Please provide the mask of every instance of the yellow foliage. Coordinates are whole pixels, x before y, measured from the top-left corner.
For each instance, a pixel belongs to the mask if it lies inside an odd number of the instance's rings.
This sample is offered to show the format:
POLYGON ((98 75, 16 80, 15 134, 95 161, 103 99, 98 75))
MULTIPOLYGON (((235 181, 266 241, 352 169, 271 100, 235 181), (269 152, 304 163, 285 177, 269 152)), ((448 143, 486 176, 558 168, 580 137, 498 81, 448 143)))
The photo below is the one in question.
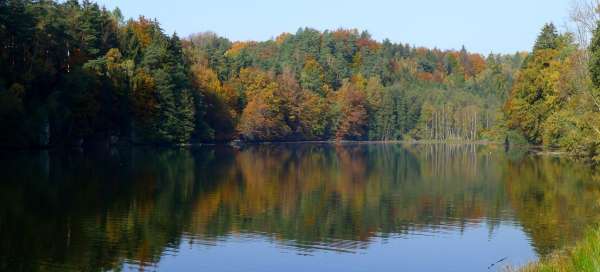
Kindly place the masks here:
POLYGON ((259 91, 265 88, 271 84, 272 80, 270 76, 265 72, 255 68, 244 68, 240 70, 238 80, 244 90, 245 95, 250 98, 255 96, 259 91))
POLYGON ((288 38, 292 36, 292 34, 285 32, 276 37, 275 41, 277 45, 280 45, 284 43, 288 38))
POLYGON ((238 41, 233 43, 230 49, 225 52, 225 56, 230 57, 232 58, 237 56, 240 52, 241 50, 257 43, 253 41, 238 41))
POLYGON ((191 67, 191 69, 193 75, 193 82, 201 91, 206 92, 211 92, 220 95, 222 94, 222 88, 221 83, 216 73, 210 68, 205 66, 199 65, 195 65, 191 67))
POLYGON ((151 32, 152 22, 148 19, 143 16, 140 16, 138 20, 134 21, 133 20, 128 22, 128 26, 132 29, 134 34, 140 43, 142 47, 143 48, 147 47, 150 43, 152 40, 151 32))

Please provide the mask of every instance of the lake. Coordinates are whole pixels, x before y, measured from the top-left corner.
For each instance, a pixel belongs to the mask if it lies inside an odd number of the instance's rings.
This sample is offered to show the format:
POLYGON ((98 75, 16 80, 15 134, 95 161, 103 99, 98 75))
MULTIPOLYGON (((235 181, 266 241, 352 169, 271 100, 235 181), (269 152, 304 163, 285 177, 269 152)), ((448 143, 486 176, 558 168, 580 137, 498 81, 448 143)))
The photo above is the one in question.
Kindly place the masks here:
POLYGON ((105 270, 128 271, 497 271, 508 265, 521 265, 578 240, 588 226, 600 220, 600 181, 587 165, 564 158, 532 155, 522 150, 505 150, 500 146, 435 144, 424 145, 356 143, 337 145, 324 143, 254 145, 237 148, 226 146, 209 146, 174 149, 146 148, 118 148, 106 150, 0 152, 2 176, 0 183, 0 271, 88 271, 105 270))

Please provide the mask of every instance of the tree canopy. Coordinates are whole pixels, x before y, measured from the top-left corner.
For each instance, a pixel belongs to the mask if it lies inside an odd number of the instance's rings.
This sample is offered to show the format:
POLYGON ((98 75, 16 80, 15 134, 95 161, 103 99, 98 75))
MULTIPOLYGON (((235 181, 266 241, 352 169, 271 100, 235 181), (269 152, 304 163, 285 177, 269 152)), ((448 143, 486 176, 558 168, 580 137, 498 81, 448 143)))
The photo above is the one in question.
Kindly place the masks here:
POLYGON ((459 50, 442 50, 374 40, 368 32, 348 29, 318 31, 310 28, 299 28, 296 33, 284 33, 268 41, 231 41, 212 32, 203 32, 184 38, 164 33, 158 21, 144 17, 125 20, 118 9, 110 11, 92 2, 11 0, 0 2, 0 143, 4 146, 26 147, 126 142, 140 144, 171 144, 239 139, 250 141, 317 140, 455 140, 472 141, 485 139, 502 140, 511 135, 521 135, 526 141, 596 155, 600 133, 597 129, 600 39, 595 34, 590 47, 590 63, 581 61, 587 52, 576 45, 571 34, 558 32, 553 24, 545 24, 530 53, 480 55, 463 47, 459 50))

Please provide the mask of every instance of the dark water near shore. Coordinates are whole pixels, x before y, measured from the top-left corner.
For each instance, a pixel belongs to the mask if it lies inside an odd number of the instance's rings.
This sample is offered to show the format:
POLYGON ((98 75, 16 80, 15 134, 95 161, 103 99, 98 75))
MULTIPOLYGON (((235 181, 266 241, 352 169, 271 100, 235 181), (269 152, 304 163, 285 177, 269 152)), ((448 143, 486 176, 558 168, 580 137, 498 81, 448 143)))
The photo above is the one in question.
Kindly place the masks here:
POLYGON ((496 271, 506 265, 520 265, 576 241, 587 227, 600 220, 600 179, 586 165, 566 159, 528 155, 518 151, 505 152, 501 147, 476 145, 324 144, 279 144, 248 146, 238 149, 222 146, 181 149, 152 149, 148 148, 72 151, 0 152, 0 271, 102 271, 106 270, 191 271, 496 271))

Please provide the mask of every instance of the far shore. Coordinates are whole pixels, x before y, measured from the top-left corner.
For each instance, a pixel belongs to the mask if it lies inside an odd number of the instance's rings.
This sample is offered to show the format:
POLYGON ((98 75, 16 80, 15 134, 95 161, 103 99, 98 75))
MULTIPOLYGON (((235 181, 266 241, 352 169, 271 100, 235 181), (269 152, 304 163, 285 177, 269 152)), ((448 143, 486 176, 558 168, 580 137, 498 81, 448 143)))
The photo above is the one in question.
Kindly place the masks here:
POLYGON ((573 155, 568 152, 551 149, 542 146, 526 145, 513 145, 505 146, 505 143, 499 141, 481 140, 472 141, 468 140, 340 140, 299 140, 263 141, 232 140, 228 141, 218 141, 190 143, 170 144, 137 143, 127 142, 121 142, 114 144, 104 144, 62 145, 56 145, 23 147, 0 146, 0 151, 25 151, 48 150, 66 149, 75 148, 79 149, 111 147, 146 147, 169 148, 179 148, 209 146, 229 146, 238 147, 258 145, 297 144, 320 144, 341 145, 356 144, 360 145, 371 144, 394 144, 417 145, 433 144, 466 145, 486 145, 499 146, 503 145, 509 149, 526 149, 530 151, 535 155, 563 157, 573 155))

